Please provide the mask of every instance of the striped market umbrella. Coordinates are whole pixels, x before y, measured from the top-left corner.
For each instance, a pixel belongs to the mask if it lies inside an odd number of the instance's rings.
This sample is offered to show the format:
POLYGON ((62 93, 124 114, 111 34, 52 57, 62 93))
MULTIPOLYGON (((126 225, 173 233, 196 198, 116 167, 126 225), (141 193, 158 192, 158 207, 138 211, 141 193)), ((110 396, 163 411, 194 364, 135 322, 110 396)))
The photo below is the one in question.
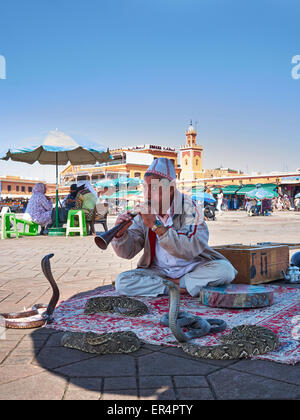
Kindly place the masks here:
POLYGON ((275 191, 273 192, 269 190, 267 190, 262 187, 258 187, 254 189, 245 194, 246 198, 255 198, 260 200, 267 199, 271 199, 275 197, 276 195, 275 191))

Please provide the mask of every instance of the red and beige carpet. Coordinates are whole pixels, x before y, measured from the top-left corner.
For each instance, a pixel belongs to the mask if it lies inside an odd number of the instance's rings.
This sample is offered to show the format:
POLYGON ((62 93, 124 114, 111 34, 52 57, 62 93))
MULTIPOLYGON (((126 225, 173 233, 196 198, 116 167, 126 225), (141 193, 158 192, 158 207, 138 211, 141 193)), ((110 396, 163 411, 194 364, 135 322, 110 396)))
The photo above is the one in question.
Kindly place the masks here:
MULTIPOLYGON (((243 324, 261 325, 268 328, 279 335, 280 347, 277 351, 255 357, 255 358, 288 364, 295 364, 300 361, 300 289, 280 286, 270 286, 274 291, 274 305, 258 309, 230 309, 214 308, 202 305, 194 298, 187 296, 182 296, 180 309, 205 318, 221 318, 227 322, 228 328, 222 333, 207 336, 193 340, 193 343, 201 345, 214 345, 219 343, 218 339, 220 335, 227 334, 232 327, 243 324)), ((168 296, 152 298, 135 297, 148 305, 149 313, 141 317, 123 317, 117 314, 109 314, 83 315, 84 307, 87 300, 92 297, 101 296, 118 296, 113 287, 105 290, 97 289, 76 296, 60 303, 55 311, 53 323, 46 327, 58 330, 82 332, 90 331, 101 334, 107 332, 124 331, 129 330, 135 332, 143 342, 159 345, 177 346, 178 344, 168 327, 161 325, 159 321, 162 315, 168 311, 168 296)))

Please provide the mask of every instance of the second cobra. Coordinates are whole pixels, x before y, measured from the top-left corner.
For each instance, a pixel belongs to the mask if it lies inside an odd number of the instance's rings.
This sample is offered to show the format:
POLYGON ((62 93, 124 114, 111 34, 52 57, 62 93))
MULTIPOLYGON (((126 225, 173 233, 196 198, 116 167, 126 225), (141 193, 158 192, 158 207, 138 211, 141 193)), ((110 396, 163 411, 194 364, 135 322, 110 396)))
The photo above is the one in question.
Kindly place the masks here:
POLYGON ((194 338, 201 337, 208 334, 213 334, 225 330, 227 326, 226 322, 220 319, 204 319, 198 316, 194 316, 186 312, 179 312, 180 302, 180 295, 177 286, 172 282, 166 279, 165 278, 164 284, 168 286, 169 292, 169 313, 163 316, 160 321, 163 325, 169 326, 176 339, 180 342, 186 342, 194 338), (183 333, 182 327, 185 327, 189 329, 188 333, 183 333))

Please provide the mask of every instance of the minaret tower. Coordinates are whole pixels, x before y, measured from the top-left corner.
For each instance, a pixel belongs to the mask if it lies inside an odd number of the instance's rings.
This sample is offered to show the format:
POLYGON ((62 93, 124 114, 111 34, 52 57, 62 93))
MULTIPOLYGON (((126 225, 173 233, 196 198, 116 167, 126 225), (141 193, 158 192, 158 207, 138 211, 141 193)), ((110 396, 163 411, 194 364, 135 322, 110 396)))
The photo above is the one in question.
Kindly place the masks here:
POLYGON ((196 136, 197 138, 197 133, 193 126, 191 120, 190 125, 186 131, 186 144, 180 147, 181 167, 180 180, 194 180, 201 177, 202 169, 202 160, 203 146, 197 145, 196 136))

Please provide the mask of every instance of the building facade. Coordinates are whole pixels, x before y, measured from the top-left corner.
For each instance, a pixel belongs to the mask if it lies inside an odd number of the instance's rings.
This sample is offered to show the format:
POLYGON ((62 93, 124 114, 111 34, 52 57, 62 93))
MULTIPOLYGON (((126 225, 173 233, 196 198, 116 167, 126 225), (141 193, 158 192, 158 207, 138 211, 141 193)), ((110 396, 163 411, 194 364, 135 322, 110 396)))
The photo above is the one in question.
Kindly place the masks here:
POLYGON ((47 185, 47 193, 51 195, 54 191, 55 194, 55 184, 47 184, 44 182, 39 180, 25 179, 19 176, 14 176, 9 175, 5 176, 0 176, 0 191, 2 199, 9 198, 31 198, 33 188, 35 184, 42 182, 47 185))
POLYGON ((115 179, 122 176, 143 178, 147 169, 153 160, 160 157, 164 157, 169 159, 173 162, 178 179, 180 172, 177 161, 177 153, 175 149, 167 146, 163 146, 148 144, 142 145, 117 149, 111 149, 110 152, 113 158, 111 161, 100 164, 92 165, 69 165, 60 174, 61 185, 66 186, 81 180, 87 180, 92 183, 93 183, 106 178, 115 179))

